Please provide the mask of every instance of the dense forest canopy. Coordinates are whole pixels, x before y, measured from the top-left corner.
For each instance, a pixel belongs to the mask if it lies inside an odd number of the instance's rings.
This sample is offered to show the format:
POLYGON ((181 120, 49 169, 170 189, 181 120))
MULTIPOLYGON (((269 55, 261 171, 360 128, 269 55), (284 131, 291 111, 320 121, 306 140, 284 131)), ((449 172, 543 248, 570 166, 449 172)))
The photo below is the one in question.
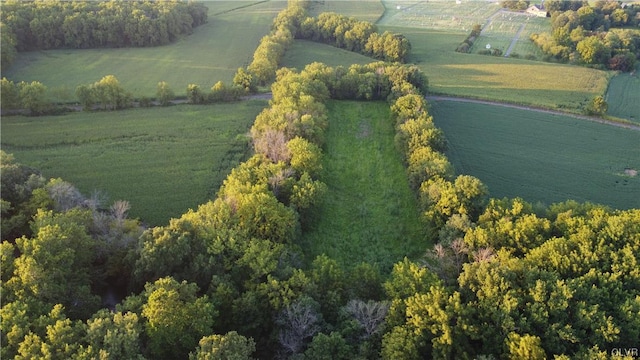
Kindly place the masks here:
POLYGON ((622 71, 633 71, 640 55, 640 30, 637 26, 640 22, 640 5, 625 5, 624 9, 619 1, 596 1, 593 7, 586 2, 570 1, 546 1, 545 7, 551 15, 552 33, 533 34, 531 38, 549 57, 557 60, 622 71))
POLYGON ((138 47, 165 45, 184 34, 190 34, 194 28, 206 22, 208 9, 200 3, 181 1, 28 1, 10 1, 2 1, 1 23, 2 37, 2 61, 3 67, 9 66, 15 57, 16 51, 26 51, 65 48, 138 47))
MULTIPOLYGON (((87 197, 62 179, 44 179, 36 170, 20 164, 12 156, 1 151, 2 275, 1 323, 2 358, 105 359, 235 359, 266 358, 317 359, 501 359, 605 359, 638 345, 640 326, 640 209, 621 211, 594 204, 569 201, 543 208, 518 199, 490 199, 487 187, 470 175, 456 175, 443 152, 447 145, 442 132, 435 127, 424 96, 429 84, 424 74, 415 66, 379 62, 345 68, 313 63, 301 71, 286 68, 275 70, 271 104, 258 115, 250 131, 255 154, 228 174, 216 198, 162 226, 147 229, 126 214, 130 206, 125 200, 106 205, 97 194, 87 197), (420 206, 420 212, 436 246, 425 245, 424 258, 399 260, 391 269, 379 269, 375 264, 359 263, 346 268, 324 255, 306 262, 297 240, 314 218, 313 208, 329 190, 322 180, 322 160, 329 98, 387 102, 396 133, 395 139, 420 206), (125 289, 126 298, 113 300, 113 289, 125 289)), ((250 89, 254 74, 241 70, 235 82, 250 89)))

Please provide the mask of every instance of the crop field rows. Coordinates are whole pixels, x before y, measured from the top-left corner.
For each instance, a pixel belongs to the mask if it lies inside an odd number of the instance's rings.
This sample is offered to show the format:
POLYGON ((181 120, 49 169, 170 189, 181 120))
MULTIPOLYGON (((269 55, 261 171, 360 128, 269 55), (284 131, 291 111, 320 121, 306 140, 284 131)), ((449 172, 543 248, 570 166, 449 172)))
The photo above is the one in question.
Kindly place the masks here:
POLYGON ((488 186, 492 198, 521 197, 532 203, 541 202, 547 205, 571 199, 598 203, 621 209, 640 207, 640 176, 633 175, 640 167, 640 133, 612 126, 595 123, 569 117, 494 106, 445 101, 432 102, 434 121, 445 133, 449 146, 447 155, 457 172, 476 176, 488 186))
POLYGON ((316 16, 323 12, 332 12, 342 14, 346 16, 354 17, 360 20, 367 21, 374 23, 383 15, 385 9, 380 0, 360 0, 356 1, 342 0, 322 0, 312 2, 309 12, 310 16, 316 16))
POLYGON ((539 58, 542 54, 537 46, 530 41, 531 34, 550 31, 549 19, 525 15, 525 14, 504 11, 500 11, 485 25, 480 36, 471 49, 471 52, 476 52, 485 48, 486 44, 490 44, 492 48, 499 48, 505 53, 514 40, 516 40, 515 46, 512 50, 512 54, 515 53, 521 56, 532 55, 539 58))
POLYGON ((608 109, 607 114, 618 117, 630 120, 640 124, 640 102, 637 100, 640 99, 640 75, 636 72, 631 73, 623 73, 613 77, 610 81, 606 96, 606 100, 608 104, 608 109))
POLYGON ((77 113, 60 116, 25 117, 17 116, 2 118, 1 139, 3 151, 14 154, 17 161, 40 170, 45 178, 60 178, 73 184, 86 196, 96 190, 104 193, 110 201, 127 200, 132 204, 131 217, 140 217, 146 224, 157 225, 166 224, 170 217, 176 217, 213 197, 230 170, 247 156, 247 141, 243 137, 257 115, 266 105, 266 101, 253 100, 245 102, 202 106, 184 105, 165 107, 131 109, 114 112, 77 113))
POLYGON ((457 4, 453 1, 431 1, 407 2, 383 1, 388 13, 380 20, 379 24, 389 26, 436 29, 451 31, 470 32, 474 24, 485 24, 488 19, 500 9, 497 3, 477 2, 467 2, 457 4))

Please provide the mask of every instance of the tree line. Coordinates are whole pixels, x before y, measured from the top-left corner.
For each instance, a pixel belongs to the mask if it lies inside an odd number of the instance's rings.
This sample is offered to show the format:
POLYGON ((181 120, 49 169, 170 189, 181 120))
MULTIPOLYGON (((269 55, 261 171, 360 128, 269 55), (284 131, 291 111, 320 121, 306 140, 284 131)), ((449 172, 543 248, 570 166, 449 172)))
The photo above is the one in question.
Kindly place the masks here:
MULTIPOLYGON (((176 98, 175 93, 167 82, 161 80, 158 84, 155 99, 144 96, 135 99, 133 94, 125 89, 114 75, 107 75, 92 84, 83 84, 76 87, 75 96, 82 110, 86 111, 99 110, 119 110, 135 106, 148 107, 155 105, 166 106, 171 105, 176 98)), ((68 104, 59 106, 50 100, 47 87, 38 81, 29 83, 24 81, 18 83, 2 78, 0 82, 1 94, 1 110, 9 112, 16 112, 27 111, 28 115, 34 116, 61 113, 69 110, 68 104)), ((234 84, 228 85, 219 80, 208 92, 203 90, 197 84, 188 84, 186 91, 187 95, 186 99, 189 104, 208 104, 212 103, 236 101, 253 89, 234 84)))
POLYGON ((8 67, 16 57, 16 52, 64 48, 73 48, 78 49, 112 47, 137 47, 156 46, 168 44, 182 35, 191 33, 195 27, 207 22, 207 8, 203 4, 183 1, 70 1, 38 1, 28 2, 11 0, 3 2, 0 20, 2 33, 2 67, 8 67))
POLYGON ((317 17, 310 17, 306 10, 311 3, 307 1, 291 1, 287 8, 280 12, 274 20, 271 33, 262 38, 247 69, 257 84, 264 85, 274 79, 276 70, 285 51, 290 46, 294 39, 305 39, 329 44, 333 46, 356 52, 378 59, 390 62, 404 62, 411 48, 409 40, 401 34, 394 34, 387 31, 381 34, 377 32, 377 27, 372 23, 334 13, 322 13, 317 17))
POLYGON ((597 1, 592 7, 586 2, 562 1, 545 1, 545 6, 551 14, 552 32, 548 33, 532 34, 530 39, 546 54, 548 59, 553 59, 557 61, 577 63, 604 69, 624 71, 633 71, 640 55, 640 36, 637 31, 624 27, 637 27, 639 22, 640 6, 631 4, 624 7, 617 1, 597 1))

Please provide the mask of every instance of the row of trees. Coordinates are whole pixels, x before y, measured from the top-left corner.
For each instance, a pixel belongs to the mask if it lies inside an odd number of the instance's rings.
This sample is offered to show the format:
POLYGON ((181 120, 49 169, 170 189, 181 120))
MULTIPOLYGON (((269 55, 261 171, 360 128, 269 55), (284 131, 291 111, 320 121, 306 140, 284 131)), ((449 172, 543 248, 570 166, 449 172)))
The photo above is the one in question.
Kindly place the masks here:
POLYGON ((88 1, 37 1, 33 2, 13 1, 5 1, 1 15, 3 48, 2 67, 8 67, 13 59, 16 51, 24 51, 61 48, 137 47, 165 45, 182 35, 191 33, 194 28, 206 22, 208 9, 202 4, 183 1, 137 1, 133 2, 111 1, 92 2, 88 1))
POLYGON ((592 7, 588 3, 578 8, 552 12, 552 33, 532 34, 531 40, 539 46, 545 54, 560 61, 567 61, 620 71, 632 71, 635 67, 637 60, 640 56, 640 36, 636 31, 629 29, 612 29, 616 27, 637 26, 640 12, 640 6, 629 5, 624 8, 616 1, 599 1, 592 7))
POLYGON ((37 115, 49 112, 53 106, 48 99, 47 92, 47 87, 38 81, 34 81, 30 83, 23 81, 17 84, 4 78, 0 80, 0 99, 2 110, 26 109, 32 115, 37 115))
POLYGON ((274 20, 272 30, 270 34, 262 38, 254 54, 251 64, 247 67, 248 73, 237 74, 234 83, 252 89, 256 84, 263 85, 273 80, 279 63, 287 48, 296 38, 322 42, 389 62, 404 62, 411 48, 411 44, 403 35, 386 32, 379 34, 375 25, 365 21, 361 21, 335 13, 322 13, 316 18, 308 16, 306 9, 310 3, 305 1, 290 2, 288 7, 279 13, 274 20), (247 82, 247 75, 251 76, 247 82))

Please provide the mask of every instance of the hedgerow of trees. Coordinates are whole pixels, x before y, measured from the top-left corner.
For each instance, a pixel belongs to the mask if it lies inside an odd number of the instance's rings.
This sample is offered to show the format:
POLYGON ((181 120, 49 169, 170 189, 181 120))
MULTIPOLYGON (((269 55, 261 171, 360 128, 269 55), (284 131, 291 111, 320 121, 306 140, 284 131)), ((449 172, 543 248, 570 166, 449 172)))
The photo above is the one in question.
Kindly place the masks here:
POLYGON ((1 313, 2 358, 118 359, 127 358, 179 359, 238 358, 346 359, 499 358, 524 359, 607 359, 614 349, 632 348, 640 335, 640 209, 614 210, 599 205, 569 201, 543 208, 518 199, 488 199, 487 189, 478 179, 465 175, 455 175, 443 152, 447 145, 442 132, 434 127, 424 95, 428 85, 425 76, 415 67, 378 63, 333 68, 315 62, 299 72, 288 69, 277 70, 271 105, 259 114, 250 132, 256 154, 233 170, 224 182, 216 198, 160 227, 145 229, 138 220, 127 218, 128 203, 119 200, 108 206, 97 194, 87 198, 70 184, 58 179, 46 180, 35 170, 19 164, 10 156, 0 151, 2 211, 1 313), (407 173, 419 199, 425 225, 432 229, 434 247, 425 243, 425 256, 420 259, 403 259, 387 270, 363 262, 346 268, 324 255, 304 265, 297 240, 314 218, 313 208, 328 189, 322 182, 322 146, 328 118, 324 103, 330 99, 387 100, 396 130, 396 143, 407 166, 407 173), (126 288, 128 296, 108 311, 98 297, 114 286, 126 288))
POLYGON ((234 83, 249 88, 253 87, 255 83, 263 85, 273 80, 280 61, 287 47, 291 45, 294 39, 305 39, 325 43, 369 56, 378 59, 391 62, 404 62, 411 48, 410 42, 402 34, 394 34, 386 31, 382 34, 378 34, 376 25, 365 21, 361 21, 335 13, 322 13, 316 18, 308 16, 306 9, 310 3, 305 1, 292 1, 286 9, 280 12, 274 20, 271 33, 262 38, 247 69, 252 76, 251 81, 247 82, 247 76, 235 78, 234 83))
POLYGON ((10 0, 2 2, 2 11, 0 16, 2 35, 2 60, 3 68, 9 67, 14 59, 16 52, 63 48, 142 47, 168 44, 184 34, 190 34, 194 28, 207 21, 207 7, 200 3, 183 1, 57 1, 36 1, 30 2, 10 0))
POLYGON ((591 7, 587 2, 565 1, 556 1, 545 2, 545 6, 551 14, 552 32, 548 33, 532 34, 531 39, 549 58, 557 61, 577 63, 599 68, 623 71, 633 71, 640 55, 640 34, 631 28, 638 27, 640 6, 631 4, 622 8, 621 3, 614 1, 598 1, 591 7))

